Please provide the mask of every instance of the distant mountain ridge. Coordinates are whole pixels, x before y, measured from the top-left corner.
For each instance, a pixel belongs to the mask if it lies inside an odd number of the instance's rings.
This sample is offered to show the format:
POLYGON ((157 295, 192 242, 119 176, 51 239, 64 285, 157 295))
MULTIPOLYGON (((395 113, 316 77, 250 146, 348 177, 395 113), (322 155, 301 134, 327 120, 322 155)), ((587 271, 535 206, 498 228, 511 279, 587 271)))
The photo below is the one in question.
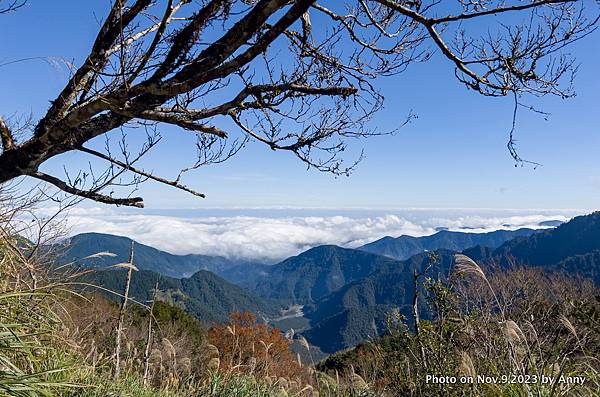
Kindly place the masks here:
POLYGON ((471 247, 482 246, 496 248, 508 241, 518 237, 528 237, 538 232, 538 230, 524 228, 513 230, 500 230, 483 233, 459 232, 442 230, 430 236, 416 237, 405 235, 396 238, 387 236, 358 248, 360 250, 385 256, 400 260, 406 259, 425 251, 434 251, 440 249, 445 249, 459 252, 471 247))
MULTIPOLYGON (((146 268, 164 271, 161 266, 166 263, 174 274, 183 270, 174 268, 184 262, 186 271, 198 266, 209 267, 246 288, 240 288, 207 271, 197 271, 193 276, 181 278, 161 277, 161 299, 181 307, 203 321, 224 322, 230 310, 249 310, 287 329, 291 327, 324 352, 329 353, 352 347, 363 340, 380 336, 385 330, 387 316, 392 309, 398 309, 410 319, 412 299, 414 293, 413 270, 425 268, 433 255, 437 255, 436 265, 428 271, 431 278, 444 277, 451 271, 454 253, 463 252, 484 264, 493 262, 503 265, 514 263, 576 273, 593 278, 600 285, 600 212, 576 218, 553 229, 540 230, 522 229, 513 231, 503 230, 486 233, 468 233, 443 230, 431 236, 417 237, 384 238, 357 249, 351 249, 330 245, 318 246, 273 265, 248 265, 201 255, 163 257, 160 251, 151 249, 146 257, 137 255, 138 249, 145 253, 145 248, 136 248, 136 260, 142 260, 146 268), (391 255, 404 256, 412 252, 418 253, 402 260, 394 259, 391 255), (298 310, 283 312, 292 303, 300 305, 298 310), (191 257, 190 262, 181 259, 191 257)), ((147 271, 135 272, 131 291, 142 299, 149 299, 157 274, 147 271)), ((124 271, 100 271, 100 281, 121 290, 124 271)), ((121 240, 118 258, 106 258, 106 264, 126 261, 131 239, 121 240)), ((86 244, 80 255, 104 251, 116 251, 100 244, 86 244)))
POLYGON ((493 250, 476 247, 466 250, 465 253, 474 259, 486 262, 494 262, 504 265, 514 264, 541 267, 551 271, 562 271, 572 274, 577 274, 591 279, 600 286, 600 211, 587 215, 575 217, 570 221, 555 228, 542 231, 527 238, 522 237, 511 240, 493 250))
MULTIPOLYGON (((208 270, 232 282, 252 289, 268 274, 277 275, 273 268, 277 266, 291 272, 293 266, 301 266, 299 262, 293 258, 310 256, 311 249, 294 257, 290 257, 275 265, 267 265, 244 260, 230 259, 224 257, 196 254, 176 255, 136 242, 135 255, 138 269, 153 271, 170 277, 179 278, 189 277, 200 270, 208 270)), ((403 236, 396 238, 388 236, 358 248, 361 251, 402 260, 422 252, 443 249, 459 251, 479 245, 494 248, 513 238, 532 235, 538 231, 530 229, 521 229, 514 231, 501 230, 487 233, 452 232, 444 230, 430 236, 421 237, 403 236)), ((65 263, 74 261, 82 265, 102 268, 115 263, 128 261, 132 240, 128 237, 97 233, 83 233, 69 238, 61 260, 65 263), (88 257, 99 252, 112 252, 116 257, 88 257)), ((336 281, 329 280, 335 290, 336 281)), ((355 279, 351 275, 350 280, 355 279)))
MULTIPOLYGON (((309 322, 302 329, 298 329, 309 341, 326 353, 330 353, 353 346, 363 340, 377 336, 384 331, 387 313, 394 307, 399 308, 404 315, 409 315, 413 293, 413 269, 424 269, 431 259, 429 254, 423 252, 404 261, 400 261, 380 255, 336 246, 325 245, 313 248, 270 267, 262 277, 255 280, 248 289, 262 297, 279 299, 292 303, 304 305, 303 318, 309 322)), ((430 272, 439 271, 447 274, 452 262, 452 251, 442 251, 439 256, 439 264, 430 272)))
MULTIPOLYGON (((414 291, 412 276, 413 269, 422 269, 429 260, 429 254, 422 252, 392 266, 383 266, 367 276, 349 283, 305 308, 305 317, 310 320, 311 327, 304 332, 307 339, 327 353, 353 346, 357 340, 375 337, 384 330, 385 318, 382 314, 386 308, 397 308, 410 319, 411 301, 414 291), (342 335, 334 339, 330 335, 342 335)), ((475 234, 464 240, 464 233, 439 232, 435 236, 451 233, 452 237, 460 237, 454 240, 469 245, 476 241, 486 241, 489 246, 477 245, 461 250, 484 266, 493 264, 503 266, 519 265, 533 267, 541 267, 549 271, 559 271, 592 279, 600 287, 600 211, 589 215, 579 216, 555 228, 538 231, 523 230, 517 231, 518 235, 495 248, 489 245, 508 235, 495 232, 484 236, 475 234)), ((455 249, 450 251, 436 249, 435 253, 439 260, 432 271, 431 277, 445 277, 452 268, 453 254, 460 251, 455 249)), ((450 241, 444 237, 438 241, 450 241)))
MULTIPOLYGON (((410 305, 414 290, 411 278, 412 269, 422 269, 430 258, 425 252, 402 261, 402 265, 392 268, 382 268, 362 279, 352 282, 304 309, 305 315, 311 322, 311 327, 303 332, 308 341, 318 346, 327 354, 354 346, 361 340, 376 338, 384 332, 386 316, 392 308, 398 309, 410 319, 410 305)), ((550 271, 560 271, 572 275, 578 274, 591 279, 600 287, 600 211, 591 214, 577 217, 566 223, 562 223, 555 228, 542 231, 526 236, 520 236, 508 241, 496 248, 478 246, 467 248, 463 252, 484 266, 494 264, 504 266, 519 265, 541 267, 550 271)), ((452 269, 454 252, 439 250, 434 253, 439 257, 434 270, 441 278, 452 269)))
MULTIPOLYGON (((137 267, 142 270, 153 271, 169 277, 180 278, 189 277, 201 270, 207 270, 217 274, 221 274, 234 267, 244 264, 243 261, 231 260, 223 257, 193 254, 187 255, 176 255, 136 242, 135 247, 135 262, 137 267)), ((127 262, 130 254, 131 245, 133 240, 127 237, 98 233, 83 233, 70 238, 61 259, 62 262, 67 263, 75 261, 78 265, 99 267, 100 268, 117 263, 127 262), (115 254, 115 257, 98 257, 83 259, 100 252, 109 252, 115 254)))

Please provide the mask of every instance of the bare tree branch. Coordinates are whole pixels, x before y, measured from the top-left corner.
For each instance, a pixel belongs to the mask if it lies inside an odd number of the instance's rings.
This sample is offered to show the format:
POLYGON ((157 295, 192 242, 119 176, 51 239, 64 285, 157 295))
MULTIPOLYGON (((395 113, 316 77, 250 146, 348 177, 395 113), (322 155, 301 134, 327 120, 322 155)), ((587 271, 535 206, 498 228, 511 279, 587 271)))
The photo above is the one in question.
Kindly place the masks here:
MULTIPOLYGON (((476 18, 484 16, 495 15, 506 12, 522 11, 534 8, 539 7, 539 2, 533 2, 526 4, 522 4, 511 6, 502 6, 486 10, 474 12, 464 13, 457 15, 449 15, 445 17, 429 19, 431 24, 439 24, 476 18)), ((571 3, 577 0, 548 0, 543 2, 547 5, 556 4, 571 3)))
POLYGON ((28 0, 0 0, 0 14, 5 14, 16 11, 20 8, 26 5, 27 1, 28 0))
POLYGON ((92 155, 112 163, 127 170, 143 176, 147 178, 166 185, 172 186, 196 196, 204 198, 205 195, 189 188, 181 184, 176 181, 172 181, 164 178, 159 177, 143 170, 139 169, 104 154, 88 148, 80 147, 78 150, 92 155))
POLYGON ((123 28, 129 25, 144 9, 150 5, 151 0, 137 0, 133 6, 124 12, 125 0, 116 0, 105 22, 101 28, 90 53, 81 68, 79 68, 55 101, 53 101, 51 107, 36 128, 36 137, 46 133, 49 126, 64 115, 64 113, 74 100, 79 91, 88 85, 89 80, 95 72, 104 68, 108 59, 110 49, 118 38, 123 28))
MULTIPOLYGON (((382 132, 371 126, 374 114, 383 107, 384 99, 375 82, 380 77, 400 74, 413 64, 430 60, 436 50, 450 61, 457 80, 483 96, 514 96, 518 110, 521 98, 554 95, 564 98, 574 95, 572 84, 577 65, 565 48, 596 30, 599 16, 580 0, 401 1, 397 0, 265 0, 247 1, 225 0, 168 0, 160 3, 149 0, 114 0, 83 63, 72 74, 43 117, 36 123, 7 123, 0 119, 0 184, 25 175, 47 182, 70 194, 109 204, 143 206, 141 198, 114 198, 100 192, 112 186, 134 190, 147 178, 204 197, 180 181, 192 170, 226 161, 251 141, 294 154, 306 166, 337 175, 348 175, 363 156, 359 147, 355 160, 347 160, 350 138, 363 138, 395 132, 382 132), (160 127, 165 124, 181 127, 197 139, 175 179, 166 179, 132 165, 160 142, 160 127), (63 180, 38 171, 45 162, 59 155, 79 150, 106 161, 107 169, 71 170, 66 167, 63 180), (134 157, 123 132, 136 129, 147 132, 147 141, 134 157), (114 131, 122 131, 118 157, 110 153, 114 131), (105 136, 105 153, 89 146, 90 140, 105 136), (475 24, 476 20, 486 24, 485 31, 475 24)), ((508 151, 518 164, 525 162, 515 149, 516 121, 509 133, 508 151)), ((14 10, 24 2, 0 0, 0 10, 14 10)), ((413 119, 411 113, 399 127, 413 119)))
POLYGON ((29 175, 35 178, 51 184, 61 190, 71 194, 102 203, 120 206, 131 206, 140 208, 144 208, 143 198, 139 197, 125 198, 115 198, 91 191, 87 191, 78 189, 69 185, 63 181, 53 176, 37 171, 29 175))

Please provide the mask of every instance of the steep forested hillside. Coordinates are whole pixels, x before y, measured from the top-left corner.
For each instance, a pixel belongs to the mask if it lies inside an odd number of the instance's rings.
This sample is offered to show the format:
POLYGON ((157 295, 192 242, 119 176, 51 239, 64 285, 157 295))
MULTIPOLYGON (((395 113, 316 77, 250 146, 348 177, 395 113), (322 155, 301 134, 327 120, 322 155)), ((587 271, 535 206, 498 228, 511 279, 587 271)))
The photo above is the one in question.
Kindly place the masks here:
POLYGON ((376 338, 385 332, 385 326, 387 314, 396 306, 392 305, 375 305, 364 308, 354 308, 344 310, 318 323, 305 332, 303 334, 311 344, 315 345, 324 352, 330 354, 356 345, 362 342, 376 338))
POLYGON ((250 288, 261 296, 287 300, 291 302, 304 304, 317 301, 347 284, 365 277, 380 268, 400 266, 400 262, 389 258, 364 252, 331 245, 326 245, 314 248, 288 259, 265 270, 263 276, 257 279, 250 288))
POLYGON ((428 268, 426 276, 445 278, 452 264, 453 256, 450 251, 437 251, 435 261, 430 254, 424 253, 414 256, 407 261, 399 262, 393 265, 382 266, 367 277, 350 283, 327 296, 306 307, 305 315, 311 322, 311 329, 305 333, 308 340, 326 352, 330 352, 353 346, 361 340, 365 340, 379 333, 384 332, 386 314, 393 308, 397 308, 404 315, 411 319, 412 300, 414 295, 414 280, 413 271, 421 272, 428 268), (336 344, 332 342, 333 335, 337 335, 336 344))
MULTIPOLYGON (((309 341, 320 347, 325 353, 354 346, 360 340, 366 340, 381 332, 386 317, 382 315, 392 307, 399 308, 402 314, 411 319, 411 302, 414 292, 412 269, 423 269, 429 261, 429 255, 424 252, 393 266, 382 266, 367 276, 349 283, 305 308, 305 317, 311 321, 311 328, 304 333, 309 341)), ((534 233, 530 231, 521 231, 524 235, 509 241, 495 249, 479 245, 462 251, 467 255, 480 262, 484 268, 488 265, 499 265, 503 267, 509 267, 515 264, 531 267, 540 267, 550 271, 562 271, 570 275, 578 274, 591 279, 600 285, 600 211, 589 215, 578 217, 556 228, 534 233)), ((432 278, 444 278, 451 269, 454 253, 447 251, 436 251, 439 261, 431 270, 432 278)), ((465 244, 484 240, 491 244, 505 238, 508 234, 495 232, 490 236, 461 236, 458 241, 465 244)), ((440 243, 447 237, 452 241, 450 232, 440 232, 435 239, 425 240, 440 243)), ((417 238, 401 238, 405 242, 418 242, 417 238)))
MULTIPOLYGON (((209 271, 199 271, 190 278, 178 279, 162 276, 154 272, 141 270, 133 273, 130 288, 130 297, 141 302, 146 302, 152 299, 153 292, 157 279, 159 283, 159 299, 173 305, 184 309, 204 323, 222 322, 227 320, 232 311, 250 311, 261 317, 269 318, 279 315, 282 306, 276 302, 257 297, 235 285, 229 283, 209 271)), ((85 275, 85 281, 119 293, 123 291, 126 275, 126 270, 101 270, 85 275)), ((121 299, 118 295, 106 294, 114 299, 121 299)))
POLYGON ((548 270, 558 270, 591 278, 600 285, 600 212, 596 212, 589 215, 576 217, 556 228, 537 233, 527 238, 518 238, 508 242, 493 251, 467 252, 475 258, 489 262, 494 262, 504 265, 513 264, 531 266, 541 266, 548 270))

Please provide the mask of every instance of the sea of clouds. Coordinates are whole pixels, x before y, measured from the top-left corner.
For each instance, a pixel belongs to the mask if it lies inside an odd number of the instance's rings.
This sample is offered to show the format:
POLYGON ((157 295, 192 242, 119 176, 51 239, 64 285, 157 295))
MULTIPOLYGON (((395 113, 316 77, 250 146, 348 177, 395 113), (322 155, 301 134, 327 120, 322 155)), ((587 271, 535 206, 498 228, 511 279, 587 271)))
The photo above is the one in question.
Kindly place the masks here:
POLYGON ((98 232, 130 237, 138 242, 175 254, 203 254, 272 262, 297 254, 311 247, 324 244, 333 244, 348 247, 357 247, 385 236, 411 235, 416 236, 431 235, 441 228, 459 231, 481 232, 502 229, 516 229, 521 227, 540 228, 540 222, 550 220, 568 221, 577 211, 514 212, 504 211, 456 211, 434 210, 381 211, 373 212, 368 210, 337 214, 333 211, 311 215, 312 211, 292 211, 280 210, 257 215, 251 211, 238 210, 216 216, 192 214, 144 214, 133 212, 125 212, 104 208, 74 208, 64 218, 69 235, 87 232, 98 232), (246 211, 253 215, 245 215, 246 211))

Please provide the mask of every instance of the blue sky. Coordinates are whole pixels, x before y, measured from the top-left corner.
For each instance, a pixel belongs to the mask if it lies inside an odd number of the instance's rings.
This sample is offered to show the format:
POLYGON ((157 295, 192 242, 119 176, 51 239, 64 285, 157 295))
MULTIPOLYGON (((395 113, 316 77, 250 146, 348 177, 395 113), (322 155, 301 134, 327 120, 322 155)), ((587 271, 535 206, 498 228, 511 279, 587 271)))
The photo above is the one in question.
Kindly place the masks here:
MULTIPOLYGON (((438 208, 597 209, 600 197, 599 125, 600 83, 596 72, 600 69, 600 35, 596 33, 569 48, 581 64, 576 82, 577 97, 569 100, 547 98, 529 102, 552 114, 548 121, 535 114, 520 112, 518 136, 520 156, 543 164, 541 168, 515 167, 506 148, 507 135, 511 121, 512 104, 510 100, 485 98, 467 90, 454 79, 451 64, 437 53, 429 63, 414 65, 401 75, 380 80, 378 84, 386 98, 385 109, 374 117, 375 124, 383 130, 395 128, 411 109, 419 118, 394 136, 379 137, 361 141, 367 156, 350 178, 337 178, 308 169, 290 154, 273 152, 260 144, 253 144, 228 163, 203 169, 187 178, 186 183, 208 195, 204 200, 155 184, 146 184, 140 189, 148 209, 289 206, 293 207, 378 208, 434 207, 438 208)), ((33 0, 27 7, 2 19, 0 34, 3 43, 0 64, 21 58, 38 57, 74 60, 76 65, 90 48, 97 28, 96 18, 102 17, 107 3, 70 0, 50 1, 33 0)), ((32 113, 39 118, 67 79, 66 69, 41 60, 33 60, 0 67, 0 112, 4 115, 32 113)), ((175 172, 175 167, 189 149, 190 140, 170 127, 160 127, 165 135, 174 136, 150 159, 167 177, 175 172)), ((87 164, 88 158, 81 154, 68 154, 49 164, 46 169, 61 177, 63 162, 73 169, 87 164)))

